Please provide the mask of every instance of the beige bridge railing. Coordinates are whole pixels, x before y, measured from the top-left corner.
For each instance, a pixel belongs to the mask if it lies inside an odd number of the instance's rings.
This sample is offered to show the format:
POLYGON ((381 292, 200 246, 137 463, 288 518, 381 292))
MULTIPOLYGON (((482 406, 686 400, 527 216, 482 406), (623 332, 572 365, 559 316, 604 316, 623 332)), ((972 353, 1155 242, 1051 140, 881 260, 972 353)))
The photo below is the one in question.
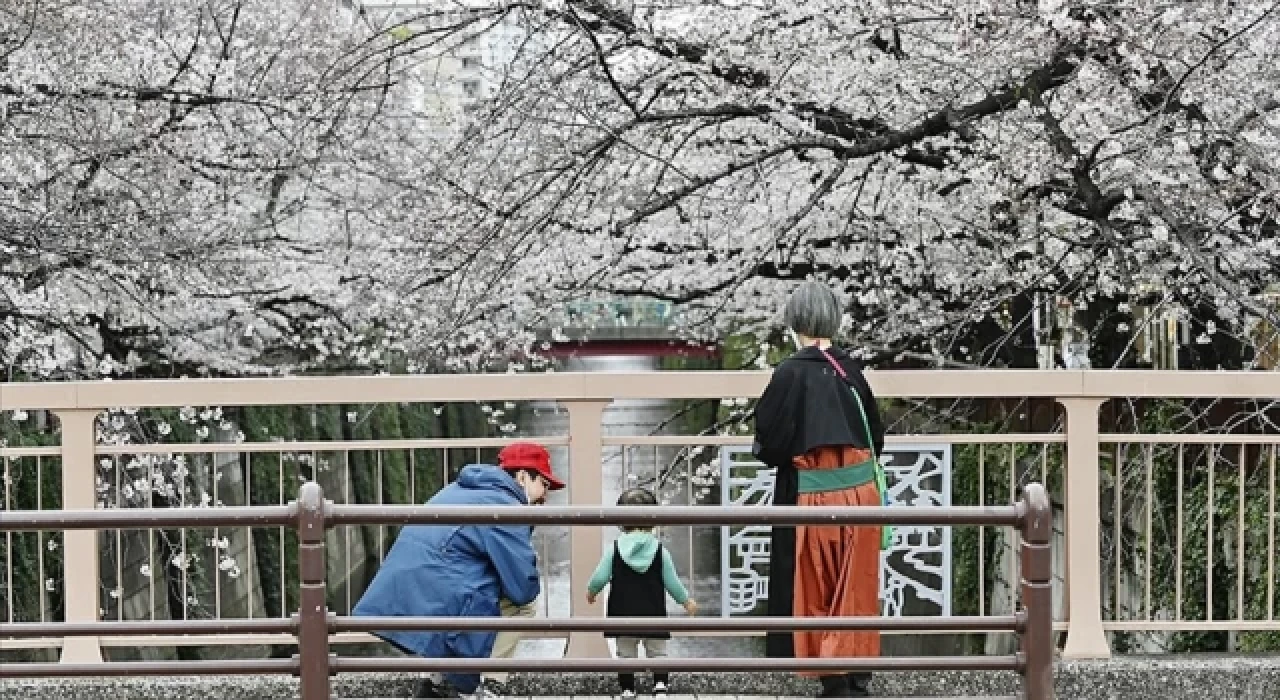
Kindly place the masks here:
MULTIPOLYGON (((1106 632, 1245 631, 1280 630, 1275 607, 1275 484, 1276 432, 1101 433, 1098 410, 1109 400, 1192 399, 1254 400, 1261 411, 1280 395, 1280 374, 1259 372, 1065 371, 982 370, 978 371, 879 371, 868 375, 881 398, 922 400, 1033 399, 1057 403, 1062 419, 1044 432, 899 434, 889 436, 889 444, 940 443, 976 452, 980 485, 1008 474, 1008 497, 979 491, 982 505, 1013 500, 1021 483, 1041 481, 1065 512, 1066 564, 1057 572, 1065 605, 1054 626, 1065 633, 1064 657, 1101 658, 1111 653, 1106 632), (1171 508, 1153 499, 1156 481, 1175 464, 1179 501, 1171 508), (1205 480, 1212 517, 1192 522, 1183 503, 1205 480), (1151 522, 1172 510, 1177 525, 1163 534, 1151 522), (1230 599, 1232 615, 1215 617, 1214 597, 1230 599), (1026 459, 1039 460, 1039 473, 1025 479, 1026 459), (1175 562, 1161 570, 1153 564, 1153 551, 1175 562), (1214 545, 1197 550, 1189 544, 1192 535, 1214 545), (1263 536, 1245 524, 1263 520, 1263 536), (1182 615, 1188 607, 1206 612, 1197 616, 1182 615), (1213 580, 1225 570, 1230 581, 1213 580)), ((409 459, 409 480, 421 473, 412 462, 425 451, 495 447, 510 441, 504 437, 218 442, 99 445, 94 423, 102 412, 120 407, 254 406, 489 402, 552 402, 568 413, 565 433, 536 437, 568 464, 569 506, 601 506, 603 455, 645 449, 750 444, 750 435, 606 435, 601 416, 611 402, 638 399, 736 399, 758 397, 768 380, 768 372, 656 372, 173 380, 0 384, 0 411, 51 411, 61 425, 61 445, 39 447, 0 446, 6 510, 13 510, 12 491, 19 478, 34 478, 43 485, 47 470, 58 470, 61 507, 79 510, 118 502, 128 483, 99 478, 99 461, 146 457, 269 455, 279 461, 279 505, 289 502, 297 491, 284 479, 287 460, 323 462, 350 475, 352 455, 367 455, 366 467, 380 471, 384 455, 399 453, 409 459)), ((40 579, 64 588, 62 615, 41 606, 39 618, 14 620, 14 591, 8 590, 0 622, 95 622, 103 619, 105 599, 99 544, 122 534, 69 529, 58 538, 69 572, 47 571, 40 557, 40 579)), ((290 634, 201 635, 82 636, 0 639, 0 649, 61 648, 63 662, 98 662, 104 647, 293 642, 290 634)), ((572 617, 600 615, 580 595, 602 548, 602 529, 575 527, 569 532, 572 617)), ((566 656, 597 657, 608 653, 598 635, 572 631, 566 656)), ((115 606, 114 620, 152 619, 155 604, 140 617, 115 606)), ((983 575, 979 576, 978 614, 987 614, 983 575)), ((228 619, 216 597, 212 610, 201 616, 228 619)), ((363 634, 337 635, 336 642, 368 639, 363 634)), ((12 587, 14 562, 0 561, 12 587)), ((988 567, 979 537, 978 572, 988 567)), ((353 500, 328 488, 328 496, 340 502, 353 500)), ((236 536, 252 554, 253 538, 236 536)))

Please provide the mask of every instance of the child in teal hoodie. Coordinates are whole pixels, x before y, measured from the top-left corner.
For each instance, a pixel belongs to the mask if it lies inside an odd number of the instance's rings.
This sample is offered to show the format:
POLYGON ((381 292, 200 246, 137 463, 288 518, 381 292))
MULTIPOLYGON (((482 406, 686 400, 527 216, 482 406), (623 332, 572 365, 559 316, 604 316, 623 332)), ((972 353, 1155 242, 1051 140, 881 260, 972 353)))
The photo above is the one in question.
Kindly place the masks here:
MULTIPOLYGON (((608 617, 666 617, 666 596, 669 595, 691 615, 696 614, 697 606, 677 576, 671 556, 656 538, 651 527, 624 526, 612 550, 602 558, 588 584, 587 602, 592 605, 607 584, 610 588, 607 607, 608 617)), ((643 644, 647 658, 667 657, 666 645, 670 635, 669 631, 631 628, 607 632, 606 636, 616 638, 617 655, 621 658, 638 658, 639 647, 643 644)), ((619 496, 618 505, 658 505, 653 492, 635 487, 619 496)), ((622 698, 635 698, 635 677, 633 673, 619 673, 622 698)), ((669 673, 654 672, 654 695, 666 696, 669 673)))

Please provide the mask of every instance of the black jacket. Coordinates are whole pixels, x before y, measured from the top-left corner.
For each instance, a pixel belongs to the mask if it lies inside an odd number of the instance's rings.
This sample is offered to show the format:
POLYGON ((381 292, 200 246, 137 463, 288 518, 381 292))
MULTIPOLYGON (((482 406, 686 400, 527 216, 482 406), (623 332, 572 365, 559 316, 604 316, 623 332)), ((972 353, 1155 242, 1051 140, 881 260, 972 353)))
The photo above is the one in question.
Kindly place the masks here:
POLYGON ((817 347, 805 347, 778 365, 756 408, 756 442, 752 451, 763 462, 774 467, 790 468, 792 459, 818 446, 838 446, 871 447, 880 455, 884 442, 884 429, 872 392, 862 372, 860 363, 838 348, 829 348, 828 352, 846 371, 848 383, 843 382, 817 347), (871 433, 869 443, 857 403, 849 390, 851 385, 861 398, 871 433))
MULTIPOLYGON (((848 383, 842 381, 820 350, 810 346, 797 352, 778 365, 756 408, 756 441, 752 451, 762 462, 777 469, 772 503, 776 505, 796 505, 798 497, 798 476, 791 459, 819 446, 873 447, 877 455, 883 451, 884 429, 872 392, 861 371, 861 365, 842 350, 833 347, 827 350, 846 372, 848 383), (862 401, 872 436, 869 445, 863 421, 849 386, 854 387, 862 401)), ((776 526, 771 528, 768 606, 768 615, 786 617, 794 614, 795 532, 794 527, 776 526)), ((769 657, 793 657, 793 633, 769 633, 766 638, 766 652, 769 657)))

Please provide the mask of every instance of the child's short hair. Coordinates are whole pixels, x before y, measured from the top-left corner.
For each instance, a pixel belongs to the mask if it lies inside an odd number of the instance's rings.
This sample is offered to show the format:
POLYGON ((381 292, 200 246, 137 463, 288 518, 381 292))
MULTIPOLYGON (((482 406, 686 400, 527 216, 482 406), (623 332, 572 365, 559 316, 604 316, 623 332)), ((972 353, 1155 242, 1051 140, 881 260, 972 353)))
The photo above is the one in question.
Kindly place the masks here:
MULTIPOLYGON (((630 505, 639 506, 657 506, 658 502, 655 495, 647 489, 636 487, 624 491, 618 498, 617 505, 622 506, 630 505)), ((652 525, 640 524, 629 524, 623 523, 620 528, 625 532, 640 530, 652 529, 652 525)))

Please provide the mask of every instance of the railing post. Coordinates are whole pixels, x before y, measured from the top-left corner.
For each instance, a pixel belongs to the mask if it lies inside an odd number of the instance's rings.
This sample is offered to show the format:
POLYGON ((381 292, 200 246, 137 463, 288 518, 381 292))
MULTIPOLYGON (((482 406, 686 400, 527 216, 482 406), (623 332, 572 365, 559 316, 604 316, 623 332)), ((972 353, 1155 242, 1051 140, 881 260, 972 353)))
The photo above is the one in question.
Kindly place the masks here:
POLYGON ((330 700, 330 665, 328 642, 328 616, 326 595, 325 526, 325 502, 322 488, 315 481, 302 484, 296 503, 299 533, 299 551, 298 558, 300 585, 298 621, 299 670, 302 700, 330 700))
MULTIPOLYGON (((94 509, 96 505, 96 421, 100 411, 92 408, 54 411, 59 422, 61 434, 62 480, 62 509, 94 509)), ((64 531, 63 556, 63 572, 65 622, 98 622, 100 616, 100 588, 98 534, 95 530, 64 531)), ((61 663, 99 663, 103 661, 98 637, 65 637, 60 658, 61 663)))
POLYGON ((1063 656, 1070 659, 1110 658, 1110 651, 1101 620, 1101 586, 1099 452, 1098 411, 1105 399, 1093 397, 1058 398, 1066 413, 1066 462, 1065 479, 1068 631, 1063 656))
POLYGON ((1053 529, 1052 507, 1044 485, 1032 483, 1026 487, 1023 498, 1024 520, 1022 524, 1021 563, 1022 579, 1021 583, 1023 607, 1027 615, 1027 624, 1022 636, 1021 647, 1025 662, 1023 690, 1025 700, 1054 700, 1053 655, 1053 611, 1051 542, 1053 529))
MULTIPOLYGON (((611 401, 605 400, 565 401, 569 415, 570 467, 568 482, 570 504, 576 506, 600 506, 602 498, 602 413, 611 401)), ((602 527, 570 526, 571 568, 571 616, 576 617, 602 616, 602 606, 590 607, 585 602, 585 588, 603 551, 602 527)), ((572 658, 608 658, 609 650, 600 633, 570 632, 564 656, 572 658)))

